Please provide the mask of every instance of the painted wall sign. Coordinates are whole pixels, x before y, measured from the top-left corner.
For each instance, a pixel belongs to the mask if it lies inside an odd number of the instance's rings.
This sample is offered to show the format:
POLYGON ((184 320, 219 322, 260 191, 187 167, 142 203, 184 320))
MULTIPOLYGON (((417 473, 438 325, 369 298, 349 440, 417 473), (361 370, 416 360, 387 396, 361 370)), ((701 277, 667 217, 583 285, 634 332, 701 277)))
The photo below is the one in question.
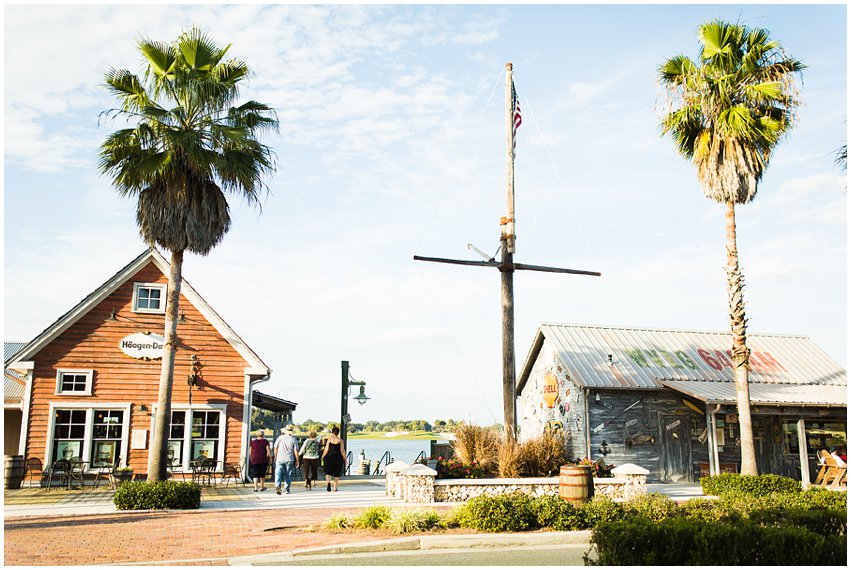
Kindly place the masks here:
POLYGON ((558 397, 558 390, 559 386, 557 378, 553 372, 549 372, 545 375, 543 387, 543 396, 548 408, 553 408, 556 400, 558 397))
POLYGON ((136 358, 160 359, 163 355, 164 337, 161 335, 150 333, 136 333, 123 337, 119 342, 119 347, 126 355, 136 358))
MULTIPOLYGON (((694 370, 698 369, 697 360, 682 350, 668 351, 660 349, 649 350, 636 348, 624 351, 634 363, 645 368, 653 365, 663 368, 686 369, 694 370)), ((749 364, 749 370, 756 372, 788 372, 769 352, 752 351, 750 355, 749 364)), ((731 351, 711 350, 700 348, 695 351, 704 363, 714 370, 721 371, 726 367, 733 369, 731 351)))

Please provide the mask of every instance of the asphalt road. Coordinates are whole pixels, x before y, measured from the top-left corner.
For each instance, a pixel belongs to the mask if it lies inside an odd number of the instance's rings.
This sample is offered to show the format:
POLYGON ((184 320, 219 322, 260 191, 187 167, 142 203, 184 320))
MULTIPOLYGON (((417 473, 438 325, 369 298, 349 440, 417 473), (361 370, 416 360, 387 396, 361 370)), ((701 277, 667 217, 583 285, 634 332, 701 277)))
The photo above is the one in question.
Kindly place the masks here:
POLYGON ((583 556, 589 549, 588 544, 570 544, 566 545, 533 546, 505 548, 484 547, 478 548, 439 549, 388 552, 380 553, 353 553, 338 555, 314 556, 299 556, 282 560, 265 560, 252 565, 321 566, 584 566, 583 556))

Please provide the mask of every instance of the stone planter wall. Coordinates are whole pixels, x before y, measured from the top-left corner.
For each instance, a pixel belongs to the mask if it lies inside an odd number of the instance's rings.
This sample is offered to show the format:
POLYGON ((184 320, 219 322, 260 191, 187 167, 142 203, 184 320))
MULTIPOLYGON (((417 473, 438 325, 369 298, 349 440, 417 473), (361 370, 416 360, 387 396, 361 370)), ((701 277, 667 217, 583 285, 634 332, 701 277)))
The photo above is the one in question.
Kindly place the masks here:
MULTIPOLYGON (((387 494, 411 503, 450 502, 463 502, 482 495, 493 496, 519 491, 534 497, 550 495, 558 497, 559 487, 559 478, 474 479, 445 479, 435 480, 437 472, 421 464, 393 470, 392 475, 388 474, 387 494)), ((613 470, 614 478, 594 478, 595 495, 603 495, 617 501, 631 500, 646 493, 646 479, 647 471, 634 465, 629 464, 613 470)))

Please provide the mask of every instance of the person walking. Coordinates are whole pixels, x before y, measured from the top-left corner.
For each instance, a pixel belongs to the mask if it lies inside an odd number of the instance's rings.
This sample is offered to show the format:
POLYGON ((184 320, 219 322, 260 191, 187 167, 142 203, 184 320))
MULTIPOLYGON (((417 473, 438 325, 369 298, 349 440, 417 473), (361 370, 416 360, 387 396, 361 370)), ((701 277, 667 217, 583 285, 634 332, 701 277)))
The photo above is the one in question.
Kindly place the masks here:
POLYGON ((271 449, 269 441, 265 439, 263 430, 259 430, 256 438, 250 442, 250 450, 249 461, 250 463, 249 472, 254 484, 254 492, 262 491, 266 491, 265 481, 265 477, 268 465, 272 457, 271 449))
POLYGON ((299 452, 304 466, 305 486, 309 491, 316 480, 318 472, 318 465, 321 447, 315 431, 311 430, 303 443, 299 452))
POLYGON ((293 436, 294 425, 289 425, 281 429, 282 433, 276 440, 274 446, 274 454, 276 467, 275 491, 280 496, 282 482, 285 483, 285 492, 289 495, 294 469, 299 466, 299 457, 296 440, 293 436))
POLYGON ((331 435, 327 440, 322 457, 327 485, 326 489, 329 493, 332 489, 331 481, 333 476, 333 490, 337 492, 338 488, 339 478, 342 474, 346 465, 346 453, 342 439, 339 436, 340 431, 339 427, 333 426, 331 435))

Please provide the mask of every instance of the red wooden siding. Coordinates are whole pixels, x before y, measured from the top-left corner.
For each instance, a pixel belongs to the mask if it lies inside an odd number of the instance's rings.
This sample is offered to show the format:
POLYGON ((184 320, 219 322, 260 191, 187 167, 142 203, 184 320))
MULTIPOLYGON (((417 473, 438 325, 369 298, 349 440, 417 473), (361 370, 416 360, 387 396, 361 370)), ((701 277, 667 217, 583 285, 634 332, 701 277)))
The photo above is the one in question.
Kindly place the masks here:
MULTIPOLYGON (((152 261, 33 357, 35 363, 27 443, 27 457, 44 458, 51 403, 74 402, 132 403, 129 430, 140 429, 148 430, 148 449, 128 449, 128 462, 136 473, 146 473, 151 431, 151 411, 141 412, 138 405, 145 404, 149 409, 157 400, 161 360, 146 361, 128 356, 119 349, 119 341, 129 334, 143 332, 164 334, 164 314, 132 313, 133 283, 167 283, 167 279, 152 261), (59 369, 93 369, 92 396, 74 394, 56 395, 56 374, 59 369), (114 307, 117 313, 117 321, 108 320, 114 307)), ((192 393, 193 404, 226 404, 226 438, 224 459, 229 462, 238 462, 241 442, 246 362, 195 307, 181 294, 180 309, 186 320, 178 323, 179 342, 175 365, 172 404, 189 404, 187 377, 191 373, 190 358, 194 354, 202 364, 201 377, 192 393)))

